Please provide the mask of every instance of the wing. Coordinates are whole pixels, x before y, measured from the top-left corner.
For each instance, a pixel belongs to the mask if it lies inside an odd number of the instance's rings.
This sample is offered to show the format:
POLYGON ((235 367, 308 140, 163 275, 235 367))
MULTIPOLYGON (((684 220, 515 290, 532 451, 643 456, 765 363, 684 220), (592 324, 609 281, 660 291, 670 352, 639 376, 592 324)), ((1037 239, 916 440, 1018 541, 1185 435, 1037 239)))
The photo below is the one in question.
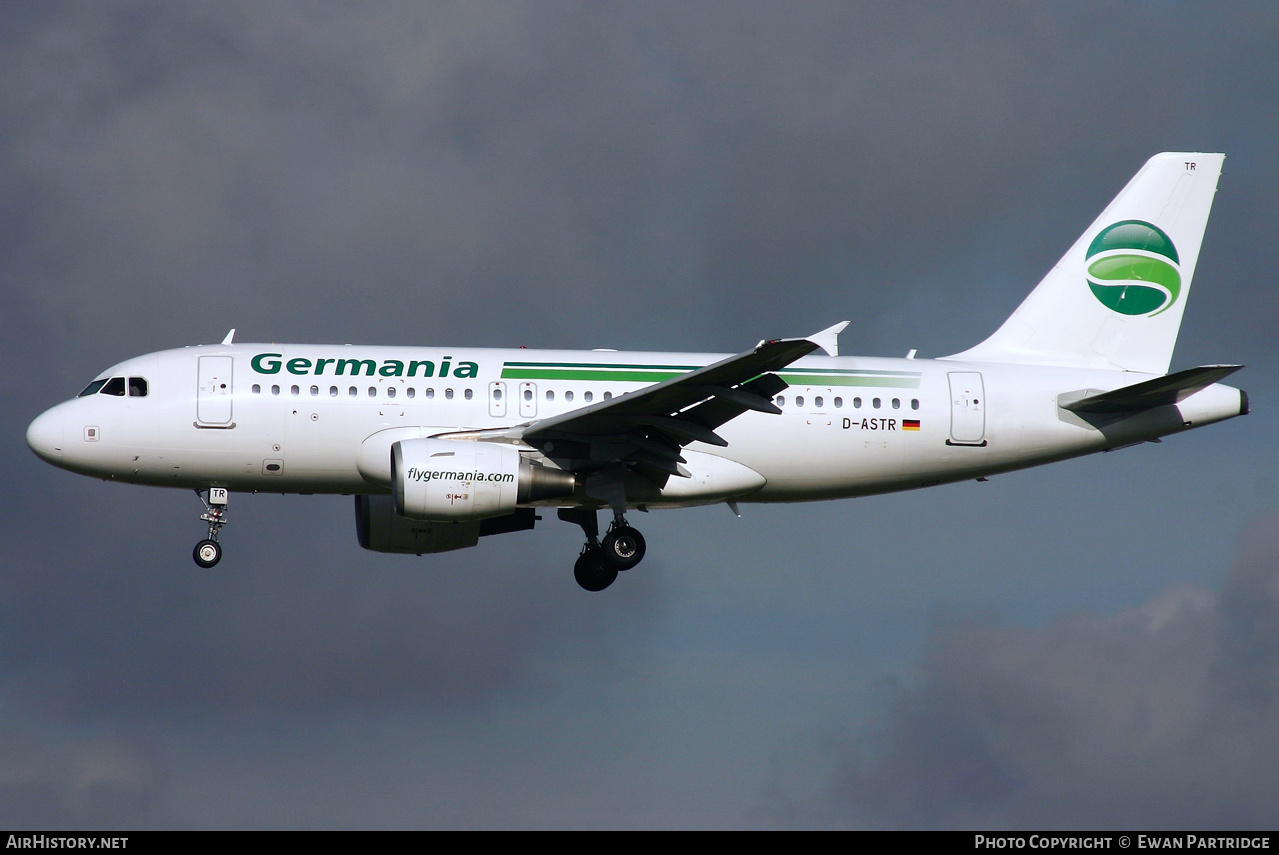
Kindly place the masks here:
POLYGON ((645 476, 661 487, 671 475, 690 477, 683 467, 682 447, 695 441, 723 447, 728 444, 714 429, 748 410, 774 414, 781 412, 770 399, 788 384, 771 372, 784 367, 819 347, 807 338, 763 341, 754 349, 657 384, 579 409, 535 422, 523 428, 519 439, 580 474, 618 464, 645 476))

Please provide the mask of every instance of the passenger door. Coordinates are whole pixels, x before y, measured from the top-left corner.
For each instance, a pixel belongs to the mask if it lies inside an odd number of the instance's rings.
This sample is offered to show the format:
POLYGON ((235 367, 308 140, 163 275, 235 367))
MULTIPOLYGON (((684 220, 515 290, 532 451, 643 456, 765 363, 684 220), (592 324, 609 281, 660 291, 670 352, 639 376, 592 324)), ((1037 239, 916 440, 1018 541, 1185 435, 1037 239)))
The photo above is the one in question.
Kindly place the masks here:
POLYGON ((952 402, 951 417, 951 434, 948 444, 957 445, 985 445, 984 431, 985 423, 985 399, 982 375, 978 372, 952 372, 948 375, 952 402))
POLYGON ((233 380, 233 358, 229 356, 201 356, 198 361, 197 423, 201 426, 216 427, 235 427, 232 423, 233 380))

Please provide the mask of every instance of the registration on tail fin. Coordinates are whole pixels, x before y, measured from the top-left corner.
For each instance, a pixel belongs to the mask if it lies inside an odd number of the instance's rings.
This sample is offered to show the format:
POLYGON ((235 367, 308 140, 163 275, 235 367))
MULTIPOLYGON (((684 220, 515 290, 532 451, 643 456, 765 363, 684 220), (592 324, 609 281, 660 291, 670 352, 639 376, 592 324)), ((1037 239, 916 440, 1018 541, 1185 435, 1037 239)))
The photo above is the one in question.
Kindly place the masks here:
POLYGON ((1216 153, 1161 153, 1151 158, 992 337, 951 359, 1115 369, 1156 374, 1167 373, 1225 155, 1216 153))

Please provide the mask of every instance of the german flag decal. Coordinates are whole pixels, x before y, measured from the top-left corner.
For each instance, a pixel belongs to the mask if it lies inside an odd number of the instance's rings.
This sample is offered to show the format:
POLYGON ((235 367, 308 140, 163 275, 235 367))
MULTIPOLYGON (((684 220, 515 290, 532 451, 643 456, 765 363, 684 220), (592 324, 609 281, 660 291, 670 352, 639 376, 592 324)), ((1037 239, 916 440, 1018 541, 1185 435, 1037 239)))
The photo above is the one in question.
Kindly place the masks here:
POLYGON ((920 428, 920 420, 903 420, 902 426, 902 430, 907 431, 918 431, 920 428))

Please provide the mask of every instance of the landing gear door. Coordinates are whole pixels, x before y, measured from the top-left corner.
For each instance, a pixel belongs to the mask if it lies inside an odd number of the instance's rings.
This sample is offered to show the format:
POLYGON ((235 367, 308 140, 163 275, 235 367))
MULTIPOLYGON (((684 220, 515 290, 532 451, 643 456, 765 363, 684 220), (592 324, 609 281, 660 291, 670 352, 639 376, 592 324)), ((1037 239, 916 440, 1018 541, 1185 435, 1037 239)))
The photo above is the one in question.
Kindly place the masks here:
POLYGON ((948 375, 952 403, 951 414, 951 435, 948 445, 985 445, 985 397, 982 375, 978 372, 952 372, 948 375))
POLYGON ((233 358, 229 356, 201 356, 198 363, 197 423, 202 426, 231 427, 232 411, 232 382, 233 358))

